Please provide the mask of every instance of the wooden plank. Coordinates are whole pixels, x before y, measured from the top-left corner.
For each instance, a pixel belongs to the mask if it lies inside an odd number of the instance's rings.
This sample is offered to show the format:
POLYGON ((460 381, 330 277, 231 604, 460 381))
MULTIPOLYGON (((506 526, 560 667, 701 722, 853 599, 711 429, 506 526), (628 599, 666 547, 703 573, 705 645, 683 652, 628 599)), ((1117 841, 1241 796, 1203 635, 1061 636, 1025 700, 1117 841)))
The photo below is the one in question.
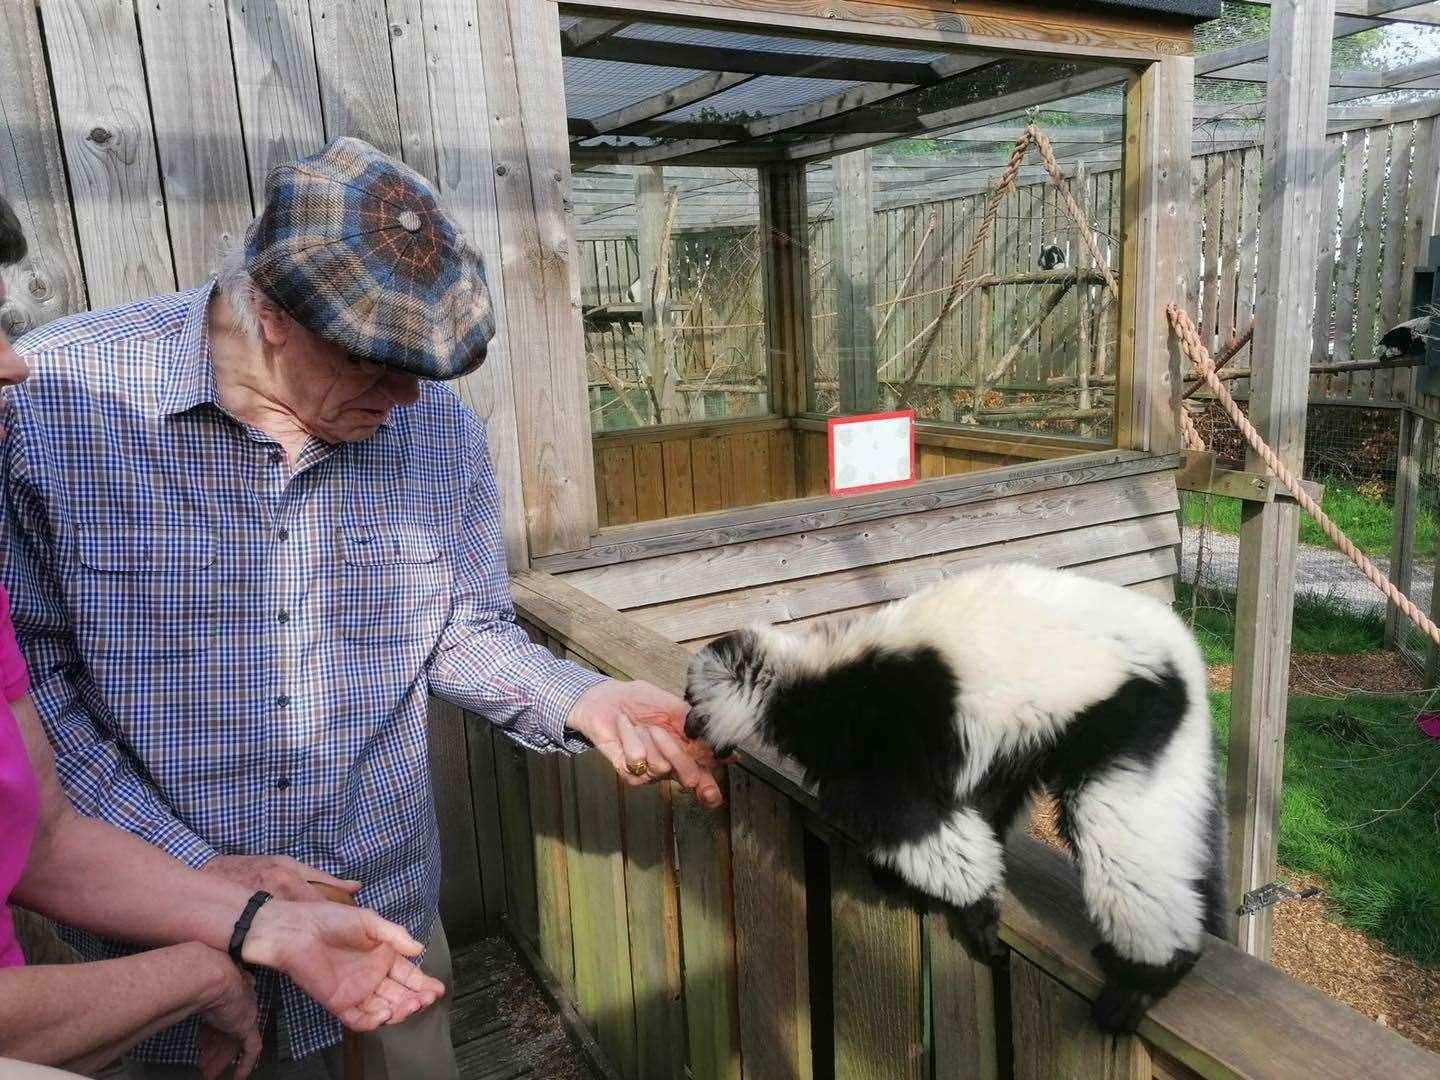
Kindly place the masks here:
POLYGON ((873 178, 865 149, 831 159, 834 181, 833 199, 836 239, 833 264, 836 283, 837 339, 841 413, 872 412, 877 402, 875 333, 872 315, 874 298, 871 237, 875 208, 873 178))
POLYGON ((677 197, 665 187, 663 167, 638 168, 635 177, 635 202, 641 317, 645 358, 641 371, 647 379, 655 410, 654 423, 664 424, 682 420, 675 386, 678 378, 675 353, 675 336, 668 325, 670 305, 670 271, 673 223, 672 198, 677 197))
MULTIPOLYGON (((1409 188, 1413 125, 1396 125, 1392 130, 1390 169, 1385 209, 1383 250, 1378 308, 1374 314, 1375 325, 1367 343, 1366 356, 1373 356, 1380 337, 1396 323, 1408 317, 1408 307, 1403 307, 1402 295, 1410 284, 1402 278, 1406 251, 1405 230, 1408 204, 1411 193, 1409 188)), ((1403 388, 1407 377, 1403 373, 1397 381, 1391 369, 1373 372, 1374 398, 1392 401, 1397 382, 1403 388)), ((1403 390, 1398 399, 1404 400, 1403 390)))
POLYGON ((428 755, 440 832, 440 843, 443 872, 440 902, 441 914, 448 936, 459 945, 479 941, 487 931, 487 919, 478 858, 463 713, 459 708, 436 697, 429 702, 428 755))
POLYGON ((626 893, 634 999, 637 1055, 635 1076, 641 1080, 669 1080, 684 1073, 685 1031, 677 881, 673 855, 672 798, 685 798, 672 784, 625 790, 622 802, 624 820, 626 893))
POLYGON ((1001 1074, 996 979, 992 968, 971 958, 961 943, 951 934, 945 914, 931 911, 925 918, 929 960, 934 1067, 934 1077, 972 1077, 976 1080, 998 1080, 1001 1074))
POLYGON ((530 755, 528 785, 531 823, 533 834, 538 920, 538 948, 544 964, 556 977, 569 1000, 575 997, 575 966, 571 918, 571 904, 561 783, 562 758, 552 755, 530 755))
MULTIPOLYGON (((1351 344, 1351 358, 1365 358, 1374 356, 1375 324, 1380 285, 1380 253, 1385 238, 1382 216, 1385 190, 1394 182, 1387 177, 1387 155, 1393 129, 1383 128, 1370 134, 1367 170, 1367 180, 1362 223, 1363 243, 1358 274, 1358 288, 1355 329, 1351 344)), ((1363 400, 1373 398, 1374 376, 1373 371, 1358 371, 1351 374, 1351 396, 1363 400)))
POLYGON ((498 0, 478 23, 486 90, 500 239, 499 262, 490 266, 491 274, 503 276, 505 304, 496 317, 508 338, 526 344, 526 363, 512 365, 521 466, 531 554, 544 555, 587 548, 596 525, 583 335, 579 313, 579 274, 574 262, 566 205, 571 191, 557 6, 515 0, 498 0))
POLYGON ((265 4, 229 2, 232 45, 251 187, 257 207, 263 201, 266 176, 277 165, 320 150, 325 141, 309 7, 306 0, 276 0, 265 4))
POLYGON ((717 421, 711 420, 693 423, 666 425, 663 433, 650 428, 629 429, 595 434, 593 441, 596 448, 643 444, 661 439, 694 439, 742 433, 765 432, 783 430, 790 426, 789 420, 777 417, 717 421))
POLYGON ((770 411, 790 418, 812 407, 814 370, 813 364, 811 267, 808 234, 807 172, 803 165, 764 169, 761 173, 760 219, 762 234, 761 263, 767 349, 770 411))
MULTIPOLYGON (((1322 193, 1316 278, 1317 307, 1312 336, 1311 364, 1329 363, 1329 334, 1334 314, 1332 293, 1336 278, 1337 218, 1339 211, 1341 180, 1341 167, 1345 157, 1345 144, 1340 136, 1327 137, 1324 163, 1320 181, 1322 193)), ((1254 362, 1248 347, 1243 358, 1248 365, 1254 362)), ((1312 390, 1320 390, 1325 379, 1316 379, 1312 390)), ((1247 379, 1245 389, 1249 389, 1247 379)))
POLYGON ((864 856, 846 844, 831 844, 831 921, 836 1080, 871 1080, 878 1076, 917 1080, 926 1074, 921 973, 921 921, 918 912, 884 897, 873 883, 864 856))
POLYGON ((1189 157, 1193 110, 1193 59, 1174 56, 1156 63, 1137 76, 1126 91, 1127 127, 1124 180, 1121 280, 1127 284, 1121 295, 1117 372, 1116 445, 1167 453, 1179 447, 1179 354, 1172 346, 1164 308, 1172 303, 1193 311, 1195 267, 1185 241, 1190 235, 1189 157))
POLYGON ((971 569, 1003 562, 1022 561, 1048 566, 1066 567, 1169 546, 1179 542, 1178 528, 1169 512, 1103 526, 1004 542, 934 556, 888 562, 861 569, 802 578, 793 582, 764 584, 750 589, 729 590, 672 603, 630 609, 626 615, 673 640, 688 640, 743 627, 755 622, 783 623, 832 611, 892 600, 971 569))
POLYGON ((721 485, 719 449, 720 439, 712 437, 691 440, 691 463, 694 488, 693 508, 696 513, 719 510, 725 507, 721 485))
MULTIPOLYGON (((392 36, 397 98, 401 104, 405 162, 432 180, 440 200, 480 253, 487 269, 487 283, 496 317, 507 310, 504 276, 501 272, 500 233, 495 191, 496 172, 489 135, 472 118, 488 114, 489 104, 483 71, 475 60, 482 52, 475 7, 469 0, 423 0, 396 0, 392 5, 392 36)), ((529 556, 512 367, 511 337, 503 323, 490 344, 484 366, 453 384, 465 403, 485 421, 490 457, 500 495, 507 560, 512 569, 528 565, 529 556)))
POLYGON ((665 440, 662 444, 664 491, 667 516, 683 516, 695 512, 695 497, 690 444, 686 439, 665 440))
POLYGON ((1050 1080, 1059 1076, 1080 1080, 1150 1080, 1152 1073, 1149 1055, 1142 1040, 1134 1037, 1113 1038, 1098 1031, 1091 1020, 1087 1002, 1023 957, 1012 953, 1010 967, 1010 983, 1013 1024, 1014 1070, 1015 1080, 1050 1080))
POLYGON ((783 795, 743 771, 730 775, 731 838, 739 1014, 739 1036, 746 1080, 808 1080, 813 1075, 803 827, 794 804, 783 795))
MULTIPOLYGON (((1319 185, 1324 163, 1324 132, 1334 0, 1285 0, 1272 7, 1265 149, 1266 175, 1262 206, 1259 308, 1256 323, 1250 418, 1281 460, 1298 473, 1303 459, 1309 359, 1294 343, 1310 340, 1318 234, 1314 226, 1322 201, 1319 185)), ((1274 879, 1278 833, 1299 507, 1293 502, 1242 503, 1228 784, 1231 850, 1229 875, 1234 909, 1242 894, 1274 879)), ((1239 941, 1253 954, 1268 958, 1272 909, 1238 920, 1239 941)), ((1264 464, 1250 452, 1246 470, 1259 473, 1264 464)))
POLYGON ((747 586, 779 582, 888 561, 1122 520, 1173 510, 1178 505, 1172 479, 1161 476, 1146 476, 1080 486, 1055 493, 1006 497, 975 506, 962 506, 878 521, 839 526, 805 534, 802 539, 780 538, 698 552, 661 556, 640 564, 619 564, 575 572, 567 580, 607 603, 621 609, 747 586), (802 542, 805 557, 795 557, 802 542))
MULTIPOLYGON (((534 561, 536 567, 554 573, 619 564, 660 555, 694 551, 818 529, 849 522, 878 520, 922 511, 983 502, 1010 494, 1050 491, 1121 477, 1172 470, 1180 464, 1178 455, 1152 456, 1132 451, 1093 452, 1066 460, 1022 463, 977 475, 919 484, 898 494, 892 491, 842 498, 811 494, 816 484, 825 491, 827 465, 824 439, 808 437, 802 441, 802 469, 807 485, 806 497, 786 505, 756 508, 742 512, 712 513, 686 521, 674 521, 608 530, 588 553, 534 561)), ((698 512, 700 508, 702 440, 692 446, 698 512)))
MULTIPOLYGON (((681 925, 690 1077, 696 1080, 739 1080, 741 1075, 732 881, 728 807, 709 812, 688 798, 674 803, 675 841, 679 872, 681 925)), ((717 778, 723 789, 728 785, 723 774, 717 778)), ((676 690, 677 683, 662 684, 676 690)))
MULTIPOLYGON (((1393 512, 1394 518, 1388 578, 1402 594, 1409 596, 1413 579, 1417 514, 1423 445, 1421 438, 1425 421, 1407 409, 1400 413, 1393 512)), ((1409 621, 1394 603, 1387 601, 1385 640, 1388 648, 1400 648, 1409 632, 1409 621)))
MULTIPOLYGON (((1330 355, 1335 362, 1343 362, 1352 358, 1360 228, 1365 178, 1365 140, 1361 135, 1353 134, 1347 137, 1344 171, 1344 193, 1340 223, 1340 254, 1336 274, 1336 293, 1333 350, 1330 355)), ((1338 387, 1347 393, 1352 379, 1348 376, 1331 380, 1331 389, 1338 387)))
POLYGON ((466 712, 463 716, 463 733, 468 754, 470 800, 479 878, 479 892, 476 898, 483 901, 484 931, 487 935, 497 933, 508 906, 500 785, 495 758, 495 730, 484 717, 466 712))
POLYGON ((613 767, 595 750, 561 764, 562 772, 573 766, 573 804, 568 785, 562 785, 562 795, 566 797, 567 834, 574 838, 567 850, 575 963, 575 992, 578 1009, 621 1076, 636 1076, 637 1048, 626 900, 626 877, 618 783, 613 767))
MULTIPOLYGON (((1262 151, 1257 148, 1248 148, 1242 151, 1243 183, 1241 211, 1242 231, 1240 242, 1239 280, 1237 294, 1236 332, 1243 333, 1253 316, 1257 284, 1255 278, 1258 259, 1259 198, 1263 173, 1262 151)), ((1248 344, 1236 358, 1248 363, 1250 351, 1248 344)), ((1333 251, 1333 237, 1328 240, 1322 239, 1322 245, 1333 251)), ((1336 165, 1335 180, 1338 188, 1338 158, 1334 158, 1336 165)), ((1321 184, 1329 184, 1328 173, 1321 184)))
POLYGON ((764 433, 731 436, 732 462, 734 481, 734 503, 738 506, 747 506, 768 503, 771 499, 771 472, 769 436, 764 433))
POLYGON ((503 853, 506 889, 506 907, 510 926, 538 947, 539 925, 533 829, 530 817, 529 776, 526 749, 507 737, 493 738, 494 759, 500 812, 501 849, 503 853))
POLYGON ((176 289, 168 232, 138 34, 131 0, 60 0, 44 5, 44 27, 48 54, 65 60, 49 67, 77 225, 90 304, 99 309, 176 289))
MULTIPOLYGON (((1405 248, 1402 281, 1409 282, 1416 266, 1425 258, 1429 239, 1440 226, 1437 222, 1437 198, 1440 194, 1440 147, 1437 143, 1440 132, 1439 121, 1432 119, 1418 121, 1413 141, 1414 147, 1410 191, 1407 201, 1405 248)), ((1415 403, 1419 397, 1414 391, 1416 377, 1413 371, 1404 381, 1405 399, 1415 403)), ((1395 376, 1394 385, 1399 383, 1399 376, 1395 376)))
POLYGON ((604 478, 606 503, 604 509, 606 524, 623 524, 638 521, 638 516, 635 477, 634 450, 631 446, 606 448, 601 451, 601 468, 604 478))
POLYGON ((311 0, 311 21, 314 37, 322 115, 328 140, 341 135, 356 136, 397 159, 402 154, 395 81, 385 0, 311 0))
POLYGON ((30 250, 25 261, 0 271, 8 298, 0 308, 0 329, 16 339, 32 329, 60 316, 85 309, 87 301, 72 210, 36 8, 30 4, 0 5, 0 116, 0 187, 21 223, 30 250))
POLYGON ((633 451, 635 504, 637 520, 651 520, 665 517, 667 513, 663 451, 659 441, 635 447, 633 451))
POLYGON ((756 78, 755 74, 730 72, 706 72, 691 80, 587 121, 587 128, 595 136, 623 130, 631 126, 675 110, 756 78))
POLYGON ((1239 151, 1229 151, 1222 154, 1223 194, 1223 220, 1221 224, 1221 246, 1223 270, 1220 283, 1218 320, 1215 327, 1217 348, 1239 332, 1236 314, 1236 299, 1239 277, 1241 218, 1243 206, 1242 176, 1239 151))
POLYGON ((792 430, 770 432, 768 442, 771 500, 780 501, 796 498, 797 468, 797 459, 795 442, 796 436, 792 430))
POLYGON ((155 0, 135 5, 144 46, 144 64, 162 172, 169 236, 179 288, 192 288, 214 271, 218 252, 242 241, 253 211, 238 100, 234 92, 235 74, 225 5, 155 0))

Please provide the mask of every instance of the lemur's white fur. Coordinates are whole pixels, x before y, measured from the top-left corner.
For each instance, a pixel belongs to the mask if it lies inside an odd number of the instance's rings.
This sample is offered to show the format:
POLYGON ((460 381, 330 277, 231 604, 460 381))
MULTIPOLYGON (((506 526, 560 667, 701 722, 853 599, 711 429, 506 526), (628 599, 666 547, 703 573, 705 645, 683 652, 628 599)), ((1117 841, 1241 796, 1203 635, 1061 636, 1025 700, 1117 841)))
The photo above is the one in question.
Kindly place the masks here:
POLYGON ((1106 701, 1135 677, 1158 682, 1165 676, 1182 680, 1188 705, 1167 745, 1147 763, 1123 761, 1085 784, 1067 808, 1087 905, 1102 935, 1126 961, 1163 966, 1180 951, 1200 951, 1204 916, 1195 885, 1213 869, 1216 778, 1204 663, 1191 634, 1175 612, 1155 599, 1082 576, 1023 564, 1007 564, 971 571, 847 622, 819 624, 797 631, 754 626, 761 667, 752 679, 738 680, 716 656, 700 653, 691 669, 691 691, 705 706, 705 737, 719 745, 743 744, 755 737, 770 689, 797 675, 821 676, 869 652, 927 647, 937 651, 956 675, 955 717, 964 737, 964 759, 955 783, 960 809, 925 837, 872 853, 918 888, 960 907, 999 893, 1003 874, 1003 847, 983 817, 963 802, 991 768, 1054 740, 1081 711, 1106 701))

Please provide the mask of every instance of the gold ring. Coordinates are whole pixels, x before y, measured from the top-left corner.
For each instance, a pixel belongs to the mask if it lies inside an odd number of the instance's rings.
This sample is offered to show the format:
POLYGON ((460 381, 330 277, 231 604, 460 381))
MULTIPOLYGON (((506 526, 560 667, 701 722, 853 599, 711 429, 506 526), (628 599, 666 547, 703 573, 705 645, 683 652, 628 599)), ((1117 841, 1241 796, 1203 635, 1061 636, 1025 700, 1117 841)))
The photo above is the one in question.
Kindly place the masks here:
POLYGON ((634 761, 626 762, 626 770, 633 776, 640 777, 648 774, 650 767, 648 761, 644 758, 634 761))

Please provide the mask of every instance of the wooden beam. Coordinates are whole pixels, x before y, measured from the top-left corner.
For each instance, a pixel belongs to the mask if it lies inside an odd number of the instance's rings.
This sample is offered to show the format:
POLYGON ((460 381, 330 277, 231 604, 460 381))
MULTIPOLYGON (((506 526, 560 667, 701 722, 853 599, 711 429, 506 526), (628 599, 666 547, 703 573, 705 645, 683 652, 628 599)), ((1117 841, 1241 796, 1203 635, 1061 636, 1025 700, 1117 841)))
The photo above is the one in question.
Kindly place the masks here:
POLYGON ((867 77, 877 81, 916 84, 934 80, 929 64, 924 62, 867 60, 799 53, 782 53, 632 38, 612 38, 591 43, 583 52, 587 58, 653 66, 657 65, 701 71, 732 72, 807 78, 853 80, 857 71, 863 69, 867 77))
POLYGON ((793 417, 810 408, 813 395, 812 332, 808 222, 807 174, 804 166, 786 166, 761 170, 760 212, 770 410, 785 417, 793 417))
POLYGON ((708 72, 689 81, 585 122, 589 127, 592 136, 612 133, 683 107, 758 77, 752 73, 721 72, 708 72))
MULTIPOLYGON (((1329 80, 1334 0, 1277 0, 1272 9, 1265 145, 1265 179, 1261 211, 1256 328, 1253 341, 1250 417, 1260 434, 1297 475, 1303 460, 1318 234, 1325 142, 1326 92, 1329 80)), ((1299 509, 1293 502, 1243 503, 1228 778, 1232 910, 1244 894, 1273 880, 1276 870, 1299 509)), ((1273 908, 1237 920, 1238 944, 1261 959, 1269 957, 1273 908)), ((1247 456, 1248 471, 1263 472, 1264 464, 1252 453, 1247 456)))
POLYGON ((641 298, 641 312, 652 405, 656 423, 667 423, 678 419, 676 386, 678 375, 675 366, 673 336, 666 325, 669 319, 669 254, 675 209, 675 193, 666 191, 663 167, 646 167, 636 174, 637 244, 641 298))
POLYGON ((562 47, 565 55, 579 55, 588 47, 610 38, 629 25, 630 20, 624 19, 594 18, 582 18, 568 29, 562 32, 562 47))
POLYGON ((836 296, 840 410, 844 413, 873 411, 877 401, 877 359, 873 315, 872 260, 871 240, 874 212, 874 189, 866 150, 835 157, 832 166, 834 170, 834 272, 836 296))

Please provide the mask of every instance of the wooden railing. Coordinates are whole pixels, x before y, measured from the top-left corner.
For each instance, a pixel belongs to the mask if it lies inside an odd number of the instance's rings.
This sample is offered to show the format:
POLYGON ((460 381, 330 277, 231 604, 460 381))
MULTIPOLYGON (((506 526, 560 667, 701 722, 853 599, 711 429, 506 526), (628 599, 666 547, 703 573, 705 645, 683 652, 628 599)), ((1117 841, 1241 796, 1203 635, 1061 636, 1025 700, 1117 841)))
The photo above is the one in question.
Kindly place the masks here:
MULTIPOLYGON (((729 773, 727 807, 709 813, 667 786, 623 790, 606 764, 594 756, 509 758, 500 770, 502 788, 528 787, 530 850, 514 851, 514 821, 505 827, 512 927, 535 951, 621 1077, 746 1079, 837 1078, 844 1080, 1099 1077, 1438 1077, 1440 1058, 1225 943, 1213 939, 1193 972, 1145 1018, 1136 1037, 1109 1040, 1092 1029, 1086 1005, 1101 980, 1075 874, 1065 857, 1028 838, 1014 842, 1001 937, 1011 950, 1007 969, 992 970, 970 960, 941 915, 880 895, 871 883, 860 852, 824 820, 810 794, 783 763, 747 753, 729 773)), ((553 577, 526 571, 513 581, 517 611, 534 636, 557 652, 610 674, 681 690, 689 653, 553 577)))

